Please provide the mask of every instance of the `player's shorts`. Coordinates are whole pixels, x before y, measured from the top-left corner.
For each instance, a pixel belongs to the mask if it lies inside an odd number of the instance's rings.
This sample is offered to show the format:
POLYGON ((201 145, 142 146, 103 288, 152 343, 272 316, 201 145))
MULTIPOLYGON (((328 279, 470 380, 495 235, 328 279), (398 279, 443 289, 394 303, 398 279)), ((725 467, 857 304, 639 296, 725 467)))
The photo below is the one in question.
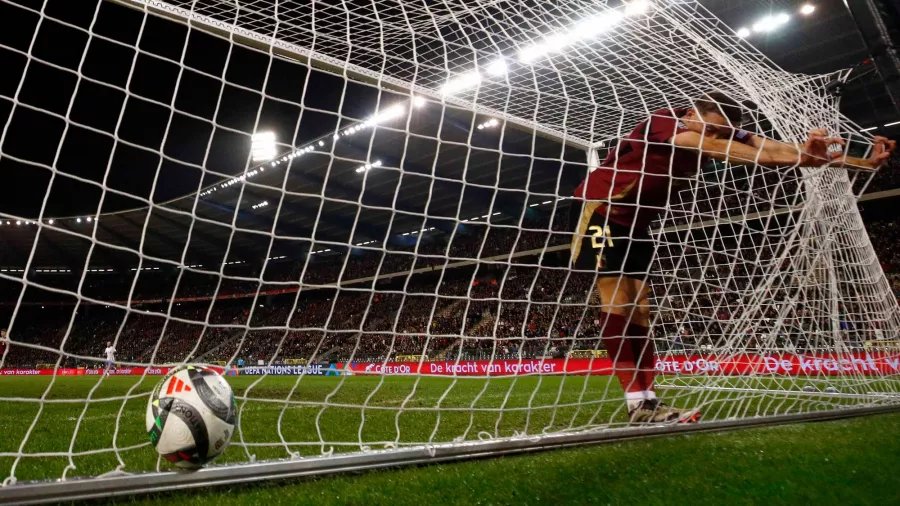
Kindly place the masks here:
POLYGON ((594 212, 597 207, 596 203, 589 202, 583 206, 574 200, 570 221, 575 231, 571 245, 571 259, 572 267, 577 270, 596 271, 600 277, 621 276, 642 279, 649 273, 656 246, 645 228, 640 230, 635 227, 621 225, 608 220, 606 214, 594 212))
POLYGON ((112 361, 107 361, 109 360, 105 361, 105 368, 109 368, 114 367, 114 362, 112 361))

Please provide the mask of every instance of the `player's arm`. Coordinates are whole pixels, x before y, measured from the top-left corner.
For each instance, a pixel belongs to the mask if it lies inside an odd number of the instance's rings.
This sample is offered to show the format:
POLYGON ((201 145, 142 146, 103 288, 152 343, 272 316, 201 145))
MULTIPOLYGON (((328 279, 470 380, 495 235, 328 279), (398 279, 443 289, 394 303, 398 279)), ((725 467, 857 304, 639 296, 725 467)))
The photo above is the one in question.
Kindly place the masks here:
MULTIPOLYGON (((732 163, 753 163, 765 166, 785 166, 803 164, 805 158, 801 149, 764 149, 755 145, 738 142, 732 139, 722 139, 702 135, 693 131, 685 131, 674 136, 671 141, 678 148, 699 151, 711 158, 732 163)), ((823 164, 830 160, 822 159, 817 165, 823 164)))
POLYGON ((754 134, 749 134, 749 145, 761 150, 769 152, 786 153, 797 153, 798 151, 803 149, 803 145, 798 143, 787 143, 764 137, 754 134))
POLYGON ((872 170, 878 170, 890 159, 896 147, 896 142, 880 136, 873 137, 874 145, 868 157, 864 159, 856 157, 846 156, 842 153, 838 153, 838 156, 834 157, 830 165, 834 167, 847 167, 860 168, 872 170))
POLYGON ((846 167, 861 168, 871 170, 878 170, 891 156, 896 146, 896 142, 880 136, 875 136, 873 150, 868 158, 863 158, 848 156, 844 156, 843 152, 838 152, 827 154, 827 146, 835 144, 844 145, 844 142, 837 138, 826 138, 824 130, 818 129, 811 132, 811 139, 816 146, 811 150, 809 141, 805 146, 797 143, 786 143, 752 134, 750 136, 748 144, 765 152, 788 155, 800 152, 821 150, 820 156, 812 156, 810 161, 823 163, 824 157, 829 158, 831 167, 846 167))

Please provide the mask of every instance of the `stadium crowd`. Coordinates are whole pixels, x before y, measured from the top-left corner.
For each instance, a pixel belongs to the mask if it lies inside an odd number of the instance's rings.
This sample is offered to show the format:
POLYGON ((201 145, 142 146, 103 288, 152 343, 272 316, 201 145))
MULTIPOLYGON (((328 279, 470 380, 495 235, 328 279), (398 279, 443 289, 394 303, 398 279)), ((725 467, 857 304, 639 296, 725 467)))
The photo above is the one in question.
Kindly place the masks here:
MULTIPOLYGON (((13 299, 5 303, 6 319, 12 322, 4 366, 66 365, 98 366, 107 341, 114 342, 121 362, 158 364, 194 361, 217 363, 282 361, 288 359, 378 361, 425 354, 428 358, 560 356, 572 350, 602 349, 596 300, 590 299, 594 275, 566 269, 570 236, 563 207, 550 224, 549 215, 517 224, 470 224, 446 241, 423 235, 417 243, 317 256, 308 262, 270 262, 262 273, 250 265, 230 265, 224 276, 190 270, 142 272, 137 278, 99 273, 87 273, 81 292, 95 303, 75 305, 53 298, 21 304, 12 321, 13 299), (403 274, 373 283, 357 280, 423 268, 415 275, 403 274), (468 264, 442 270, 443 265, 468 260, 468 264), (131 309, 123 308, 130 295, 131 309)), ((678 352, 721 346, 756 351, 820 349, 833 345, 820 306, 828 297, 811 282, 797 279, 792 273, 816 271, 804 263, 809 257, 775 247, 779 238, 744 225, 686 229, 679 227, 659 235, 657 273, 651 276, 652 304, 659 308, 652 328, 660 349, 678 352)), ((894 293, 900 297, 900 229, 893 219, 867 219, 867 230, 894 293)), ((841 332, 850 346, 862 346, 866 340, 885 337, 861 308, 849 302, 840 310, 841 332)), ((719 206, 745 207, 757 201, 773 202, 772 183, 742 197, 740 191, 698 200, 692 214, 711 212, 719 206)), ((56 288, 75 290, 78 279, 55 279, 56 288)), ((676 221, 677 204, 669 218, 676 221)))

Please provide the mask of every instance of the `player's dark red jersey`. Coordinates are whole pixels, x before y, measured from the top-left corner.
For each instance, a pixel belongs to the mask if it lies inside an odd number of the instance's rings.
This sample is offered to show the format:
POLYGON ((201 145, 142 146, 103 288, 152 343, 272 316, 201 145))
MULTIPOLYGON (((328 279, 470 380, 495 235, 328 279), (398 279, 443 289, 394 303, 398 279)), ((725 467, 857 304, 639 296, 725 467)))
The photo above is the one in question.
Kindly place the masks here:
MULTIPOLYGON (((642 122, 627 136, 619 141, 618 145, 575 191, 575 198, 601 202, 595 212, 607 215, 610 221, 628 227, 634 225, 636 230, 643 230, 651 223, 668 202, 671 178, 689 178, 708 162, 707 158, 689 150, 675 148, 670 141, 672 137, 688 130, 680 119, 689 109, 665 110, 655 111, 649 119, 642 122)), ((751 135, 746 132, 737 130, 734 137, 735 142, 750 143, 751 135)), ((672 180, 673 187, 679 183, 672 180)))

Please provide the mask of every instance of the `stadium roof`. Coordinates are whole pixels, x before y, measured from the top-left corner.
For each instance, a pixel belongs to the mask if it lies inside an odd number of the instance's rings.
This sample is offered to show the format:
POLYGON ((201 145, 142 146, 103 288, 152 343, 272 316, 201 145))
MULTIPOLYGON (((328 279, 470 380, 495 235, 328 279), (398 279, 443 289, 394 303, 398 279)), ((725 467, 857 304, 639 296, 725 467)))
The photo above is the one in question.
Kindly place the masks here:
MULTIPOLYGON (((113 42, 93 39, 87 61, 78 63, 85 44, 79 31, 46 21, 34 53, 51 65, 34 65, 25 86, 40 109, 65 114, 53 83, 69 78, 73 67, 89 78, 123 87, 130 68, 135 70, 130 91, 164 104, 170 101, 173 85, 193 90, 190 102, 176 102, 176 108, 193 116, 170 118, 167 109, 133 100, 123 107, 120 98, 84 79, 80 93, 90 94, 70 115, 71 121, 103 131, 117 131, 120 142, 112 153, 109 140, 85 131, 69 132, 55 171, 40 169, 54 164, 53 139, 61 137, 61 126, 38 123, 39 136, 14 121, 3 152, 16 158, 18 148, 28 151, 31 165, 6 156, 0 162, 12 169, 4 212, 24 219, 3 220, 0 242, 5 267, 24 266, 33 250, 32 267, 80 268, 93 243, 91 267, 123 269, 137 265, 137 250, 145 256, 188 265, 301 257, 309 251, 339 250, 341 244, 360 245, 415 241, 409 234, 453 232, 462 219, 515 225, 523 214, 549 211, 558 197, 570 194, 584 174, 585 154, 578 144, 601 142, 610 132, 594 135, 588 126, 611 103, 577 111, 574 118, 562 118, 552 105, 539 107, 526 100, 546 130, 536 137, 524 112, 495 116, 510 97, 494 89, 481 99, 475 114, 455 98, 442 108, 440 95, 426 90, 404 90, 387 81, 386 90, 319 72, 308 72, 284 53, 269 65, 266 55, 193 30, 183 66, 161 65, 157 58, 120 51, 133 41, 143 18, 133 10, 104 2, 96 21, 63 1, 51 1, 45 11, 50 18, 83 27, 93 22, 92 30, 113 42), (303 150, 302 155, 277 165, 249 163, 248 131, 276 131, 278 157, 303 150), (364 125, 384 111, 403 105, 399 117, 364 125), (227 182, 239 174, 253 174, 240 185, 227 182), (217 74, 233 85, 219 93, 217 74), (50 175, 66 183, 55 182, 44 207, 50 175), (252 92, 265 86, 267 99, 261 102, 252 92), (45 225, 40 229, 29 222, 41 214, 45 225), (200 121, 215 117, 215 129, 200 121), (360 125, 359 133, 342 135, 360 125)), ((825 74, 857 63, 866 50, 847 43, 854 25, 835 9, 813 17, 804 30, 827 31, 830 37, 811 37, 798 30, 752 42, 788 70, 825 74), (824 49, 836 57, 802 68, 806 52, 824 49)), ((141 50, 178 62, 186 34, 178 24, 151 16, 142 30, 141 50)), ((701 1, 733 27, 773 2, 729 2, 701 1)), ((4 4, 1 16, 27 35, 37 19, 35 12, 4 4)), ((875 115, 881 114, 885 91, 865 99, 847 95, 844 104, 871 103, 875 115)), ((630 103, 622 109, 636 118, 652 104, 633 105, 643 97, 622 97, 630 103)), ((533 74, 510 70, 510 78, 527 93, 533 74)), ((592 76, 561 57, 551 59, 560 71, 592 76)), ((229 16, 214 3, 198 2, 211 17, 229 16)), ((3 43, 27 52, 27 36, 3 43)), ((707 85, 690 75, 678 78, 698 90, 707 85)), ((433 37, 445 32, 420 23, 418 30, 433 37)), ((533 27, 508 35, 520 44, 533 27)), ((850 117, 864 123, 863 107, 853 107, 850 117)), ((749 65, 758 59, 750 52, 735 52, 749 65)), ((497 12, 468 13, 483 21, 497 12)), ((327 46, 319 50, 338 54, 340 46, 327 46)), ((526 2, 515 17, 528 14, 526 2)), ((702 22, 715 22, 700 10, 702 22)), ((262 20, 246 28, 263 29, 262 20)), ((435 73, 435 84, 448 76, 435 73)), ((559 16, 545 22, 564 23, 559 16)), ((483 40, 476 47, 492 48, 483 40)))
MULTIPOLYGON (((91 256, 93 268, 136 266, 137 256, 132 251, 142 251, 147 261, 159 259, 179 264, 184 254, 185 265, 204 264, 210 267, 223 262, 258 263, 263 259, 300 258, 310 251, 344 251, 347 245, 379 247, 384 242, 412 244, 418 234, 451 233, 459 222, 518 224, 520 217, 550 212, 559 195, 570 195, 583 170, 585 152, 514 129, 503 129, 501 121, 434 104, 408 108, 410 137, 389 124, 369 127, 335 140, 332 134, 307 141, 302 148, 289 151, 279 145, 277 159, 252 166, 241 184, 229 184, 233 177, 205 187, 198 198, 196 191, 154 206, 96 215, 45 218, 40 237, 34 220, 4 220, 0 240, 5 245, 4 266, 25 265, 35 238, 39 237, 32 266, 82 267, 92 242, 83 236, 93 233, 98 241, 91 256)), ((363 126, 357 121, 340 132, 363 126)))
POLYGON ((885 51, 878 23, 888 36, 894 37, 893 47, 900 47, 900 8, 896 2, 877 0, 870 2, 846 2, 842 0, 698 0, 726 24, 737 30, 743 27, 750 28, 763 17, 786 13, 792 17, 784 26, 769 32, 752 33, 747 40, 774 62, 787 71, 808 74, 822 74, 859 66, 854 77, 866 74, 846 88, 841 100, 841 111, 851 119, 864 127, 879 126, 879 133, 889 132, 895 135, 900 129, 883 128, 883 125, 900 120, 900 112, 888 92, 888 86, 893 87, 894 93, 900 92, 899 68, 888 62, 891 58, 885 51), (876 70, 872 64, 864 64, 873 54, 889 68, 876 70), (867 4, 882 10, 882 16, 877 20, 872 17, 867 4), (815 8, 809 15, 802 14, 801 9, 805 4, 815 8))

